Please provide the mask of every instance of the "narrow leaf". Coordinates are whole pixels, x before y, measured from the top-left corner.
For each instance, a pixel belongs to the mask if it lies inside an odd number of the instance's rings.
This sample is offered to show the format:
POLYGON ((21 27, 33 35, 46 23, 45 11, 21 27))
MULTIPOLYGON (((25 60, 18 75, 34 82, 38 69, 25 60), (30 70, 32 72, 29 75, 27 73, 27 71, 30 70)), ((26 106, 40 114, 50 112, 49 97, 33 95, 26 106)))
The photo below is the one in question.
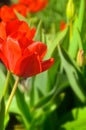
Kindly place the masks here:
POLYGON ((4 124, 5 112, 5 107, 4 98, 2 98, 0 102, 0 130, 4 130, 4 124))
POLYGON ((81 90, 83 90, 84 82, 83 76, 81 74, 79 70, 75 65, 74 63, 68 55, 63 48, 59 46, 58 48, 61 59, 62 64, 65 71, 70 84, 72 89, 81 101, 84 102, 85 100, 85 96, 83 91, 81 90))
POLYGON ((83 21, 84 16, 83 18, 85 10, 85 0, 81 0, 80 5, 79 15, 77 19, 75 21, 73 27, 73 33, 72 38, 70 42, 69 51, 68 49, 69 54, 72 58, 76 58, 75 57, 77 53, 77 50, 79 46, 77 34, 77 28, 78 30, 81 34, 81 32, 83 21))
POLYGON ((67 28, 62 31, 56 34, 56 38, 51 42, 53 43, 49 42, 51 43, 47 43, 48 47, 48 51, 46 57, 49 57, 47 58, 51 57, 52 54, 54 50, 57 46, 63 39, 65 36, 67 32, 68 28, 67 28))

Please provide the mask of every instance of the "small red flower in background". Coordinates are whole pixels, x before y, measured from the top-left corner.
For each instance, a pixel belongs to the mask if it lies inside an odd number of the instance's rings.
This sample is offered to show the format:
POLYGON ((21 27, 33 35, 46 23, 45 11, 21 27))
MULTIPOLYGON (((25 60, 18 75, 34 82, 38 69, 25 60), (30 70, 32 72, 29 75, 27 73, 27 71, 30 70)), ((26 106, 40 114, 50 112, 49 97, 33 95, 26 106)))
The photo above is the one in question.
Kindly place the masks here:
POLYGON ((41 10, 48 4, 48 0, 19 0, 19 3, 21 3, 27 6, 30 13, 31 12, 37 12, 41 10))
POLYGON ((47 5, 48 1, 49 0, 19 0, 19 3, 18 4, 14 4, 10 6, 4 5, 0 8, 0 19, 5 22, 8 22, 12 20, 17 19, 16 15, 14 11, 15 10, 21 14, 21 15, 26 16, 28 12, 37 12, 42 9, 47 5))
POLYGON ((63 21, 61 21, 60 26, 60 30, 62 31, 66 28, 67 24, 63 21))
POLYGON ((12 7, 11 8, 14 10, 15 10, 21 14, 21 15, 26 16, 28 12, 28 8, 23 4, 14 4, 10 6, 12 7))
POLYGON ((0 23, 0 57, 3 62, 8 69, 15 74, 21 77, 25 77, 24 78, 32 76, 42 72, 50 68, 54 62, 54 59, 52 58, 45 61, 42 61, 46 53, 47 49, 46 45, 40 42, 37 42, 33 41, 33 38, 35 34, 35 29, 30 29, 28 25, 25 22, 17 20, 13 20, 15 21, 10 22, 7 24, 3 22, 0 23))
POLYGON ((15 16, 14 10, 15 10, 20 13, 24 16, 26 16, 26 15, 28 11, 27 7, 25 5, 21 4, 12 4, 14 5, 10 6, 5 5, 1 7, 0 12, 0 17, 2 21, 7 22, 11 21, 12 20, 17 19, 16 14, 15 16))

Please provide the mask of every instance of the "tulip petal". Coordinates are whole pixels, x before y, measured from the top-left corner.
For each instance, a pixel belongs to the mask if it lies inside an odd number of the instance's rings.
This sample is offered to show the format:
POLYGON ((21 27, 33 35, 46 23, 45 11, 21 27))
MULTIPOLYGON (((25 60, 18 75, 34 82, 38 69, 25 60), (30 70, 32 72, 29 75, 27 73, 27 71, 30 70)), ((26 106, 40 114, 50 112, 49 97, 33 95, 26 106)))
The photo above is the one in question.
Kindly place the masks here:
POLYGON ((30 29, 27 23, 23 21, 20 21, 16 19, 17 20, 10 21, 12 22, 7 23, 6 28, 7 35, 9 35, 16 32, 16 31, 19 32, 17 31, 21 32, 26 33, 26 37, 29 39, 32 39, 34 37, 36 29, 35 31, 35 28, 30 29))
POLYGON ((9 37, 8 37, 6 42, 3 44, 2 51, 4 56, 8 59, 9 65, 9 69, 12 70, 13 70, 14 66, 15 66, 16 62, 19 58, 21 55, 21 51, 19 46, 17 42, 18 41, 16 41, 13 39, 9 37))
POLYGON ((50 68, 54 63, 54 59, 52 58, 50 59, 49 59, 45 61, 42 62, 42 72, 50 68))
POLYGON ((15 4, 11 5, 11 7, 14 11, 15 10, 24 16, 26 16, 28 11, 27 7, 25 5, 21 4, 17 3, 19 4, 15 4))
POLYGON ((4 22, 0 22, 0 39, 1 37, 4 41, 6 39, 6 35, 5 24, 4 22))
POLYGON ((40 62, 40 58, 36 53, 32 53, 34 54, 30 54, 29 56, 23 56, 22 58, 17 61, 15 68, 13 71, 15 74, 21 77, 22 77, 26 78, 37 74, 41 72, 42 70, 40 62))
POLYGON ((4 63, 7 68, 9 68, 9 64, 7 58, 4 54, 4 52, 2 48, 3 48, 4 40, 0 38, 0 58, 3 63, 4 63))
POLYGON ((42 9, 47 5, 48 1, 49 0, 32 0, 34 1, 30 0, 19 0, 19 2, 26 5, 27 6, 29 11, 32 12, 36 12, 42 9))
POLYGON ((9 34, 13 33, 18 30, 19 26, 23 23, 22 22, 16 19, 16 20, 11 21, 6 24, 6 31, 7 35, 11 35, 9 34))
MULTIPOLYGON (((41 42, 34 42, 28 46, 28 50, 27 51, 29 50, 29 52, 37 52, 37 53, 40 57, 42 60, 45 55, 47 50, 47 46, 41 42)), ((24 53, 26 53, 25 51, 24 53)))
POLYGON ((1 14, 1 19, 5 22, 9 22, 11 20, 15 19, 16 17, 15 13, 13 12, 12 8, 11 8, 8 6, 5 5, 1 7, 0 16, 1 14))
POLYGON ((13 33, 10 35, 11 38, 17 41, 18 41, 18 43, 22 51, 30 45, 33 41, 28 39, 26 36, 26 33, 25 32, 17 31, 13 33))

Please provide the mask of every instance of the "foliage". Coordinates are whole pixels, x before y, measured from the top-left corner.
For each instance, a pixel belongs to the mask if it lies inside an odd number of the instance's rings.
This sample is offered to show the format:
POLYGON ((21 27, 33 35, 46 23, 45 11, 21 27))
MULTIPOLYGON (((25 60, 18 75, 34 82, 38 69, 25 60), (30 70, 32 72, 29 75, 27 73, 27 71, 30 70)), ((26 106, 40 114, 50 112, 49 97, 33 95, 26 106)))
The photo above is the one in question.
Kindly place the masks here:
MULTIPOLYGON (((27 78, 20 78, 18 85, 18 87, 10 105, 9 110, 5 113, 7 103, 17 77, 11 73, 7 80, 7 70, 4 66, 2 62, 0 62, 0 130, 5 130, 3 129, 9 130, 9 129, 13 130, 13 129, 17 130, 21 129, 28 130, 80 130, 86 130, 86 125, 85 123, 86 119, 85 114, 86 116, 86 55, 85 57, 86 49, 86 30, 85 32, 86 24, 86 13, 85 15, 86 7, 86 0, 73 0, 75 8, 75 13, 72 19, 68 21, 66 14, 66 8, 68 0, 49 0, 47 7, 42 10, 38 12, 34 13, 29 12, 26 16, 22 16, 19 12, 15 11, 17 18, 26 22, 31 28, 36 27, 36 33, 34 39, 36 41, 40 41, 46 44, 47 48, 47 52, 44 58, 45 61, 48 58, 54 57, 54 63, 52 67, 48 70, 37 75, 27 78), (82 55, 82 59, 84 56, 85 64, 79 66, 77 62, 77 54, 80 49, 84 51, 84 55, 82 55), (60 30, 60 24, 63 20, 66 25, 64 30, 60 30), (6 86, 7 83, 8 88, 4 96, 4 89, 6 86), (12 118, 14 123, 12 125, 12 118)), ((12 0, 12 5, 16 1, 12 0)))

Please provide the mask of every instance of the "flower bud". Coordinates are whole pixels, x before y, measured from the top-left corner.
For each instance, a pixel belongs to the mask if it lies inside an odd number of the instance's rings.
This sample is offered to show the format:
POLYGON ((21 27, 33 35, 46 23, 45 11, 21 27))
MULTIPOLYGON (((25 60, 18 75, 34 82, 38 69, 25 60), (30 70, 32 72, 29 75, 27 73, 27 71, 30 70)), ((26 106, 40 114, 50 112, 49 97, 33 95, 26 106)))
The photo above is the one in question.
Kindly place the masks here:
POLYGON ((68 19, 69 21, 72 17, 73 19, 74 13, 74 5, 73 0, 69 0, 67 4, 66 13, 68 19))
POLYGON ((81 66, 85 65, 85 57, 84 52, 81 48, 78 52, 77 57, 77 62, 78 66, 83 67, 81 66))

